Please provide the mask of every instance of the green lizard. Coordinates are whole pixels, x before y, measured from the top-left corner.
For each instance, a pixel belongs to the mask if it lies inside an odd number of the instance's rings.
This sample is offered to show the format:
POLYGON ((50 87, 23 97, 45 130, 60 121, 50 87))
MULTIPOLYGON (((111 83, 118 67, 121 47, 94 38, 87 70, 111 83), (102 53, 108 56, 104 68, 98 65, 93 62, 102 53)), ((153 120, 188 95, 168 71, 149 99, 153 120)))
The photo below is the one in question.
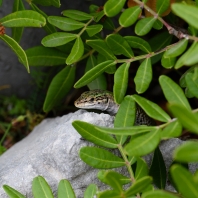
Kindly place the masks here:
MULTIPOLYGON (((111 92, 104 90, 90 90, 92 91, 87 91, 82 94, 74 103, 75 106, 79 108, 86 109, 95 109, 103 111, 107 111, 109 114, 114 115, 116 114, 119 108, 119 105, 115 103, 112 92, 111 92)), ((148 116, 145 113, 137 104, 136 106, 136 118, 135 125, 155 125, 154 121, 148 116)))

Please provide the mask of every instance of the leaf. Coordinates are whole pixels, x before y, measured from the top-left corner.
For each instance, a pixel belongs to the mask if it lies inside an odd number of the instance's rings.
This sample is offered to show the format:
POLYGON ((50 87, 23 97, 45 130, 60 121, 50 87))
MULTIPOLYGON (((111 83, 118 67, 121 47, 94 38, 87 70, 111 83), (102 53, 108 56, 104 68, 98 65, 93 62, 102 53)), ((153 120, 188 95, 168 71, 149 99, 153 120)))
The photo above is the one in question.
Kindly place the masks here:
POLYGON ((138 18, 141 12, 140 6, 133 6, 135 7, 131 7, 124 10, 124 11, 119 18, 119 24, 123 27, 128 27, 134 24, 138 18))
POLYGON ((187 143, 187 140, 184 144, 176 148, 174 151, 173 157, 176 161, 189 163, 196 162, 198 162, 198 145, 197 141, 188 141, 187 143))
POLYGON ((14 52, 18 57, 20 62, 24 65, 28 72, 29 74, 30 72, 29 65, 26 53, 25 52, 21 47, 15 40, 8 36, 9 35, 3 34, 5 35, 0 36, 0 40, 1 38, 14 52))
POLYGON ((82 137, 89 141, 94 143, 94 144, 108 148, 117 148, 118 146, 116 141, 112 136, 102 132, 96 129, 94 125, 81 121, 76 120, 76 121, 73 122, 72 125, 78 132, 82 137))
POLYGON ((53 6, 58 8, 59 6, 60 8, 61 3, 60 5, 60 0, 41 0, 43 1, 39 0, 33 0, 33 3, 38 4, 44 6, 53 6))
POLYGON ((107 180, 106 179, 106 173, 111 172, 113 172, 114 177, 115 177, 120 184, 123 185, 131 182, 130 178, 127 177, 115 171, 111 170, 100 170, 97 175, 98 179, 104 183, 108 185, 109 185, 109 181, 107 180))
POLYGON ((151 30, 153 25, 156 20, 156 18, 154 17, 147 17, 145 18, 140 20, 136 23, 135 28, 135 33, 140 36, 144 36, 145 35, 151 30))
MULTIPOLYGON (((88 84, 87 85, 90 90, 98 89, 102 90, 106 90, 107 88, 107 82, 104 74, 102 74, 99 76, 94 80, 88 84)), ((85 70, 85 74, 87 72, 96 66, 97 61, 95 57, 92 55, 90 55, 87 61, 87 62, 85 70)))
POLYGON ((124 38, 129 44, 132 48, 137 48, 147 53, 150 53, 152 51, 150 46, 148 42, 139 37, 133 36, 125 36, 124 38))
POLYGON ((154 184, 159 188, 162 189, 166 188, 165 187, 167 178, 166 169, 165 163, 161 152, 159 148, 157 147, 155 150, 152 162, 149 173, 150 176, 152 176, 154 184))
POLYGON ((175 137, 179 137, 181 135, 182 131, 182 125, 177 121, 179 120, 176 120, 172 122, 167 125, 163 130, 161 134, 161 139, 167 139, 175 137))
POLYGON ((120 167, 125 165, 125 162, 120 158, 116 156, 110 152, 101 148, 91 147, 84 147, 80 149, 79 154, 80 158, 86 163, 91 166, 95 168, 104 169, 115 168, 120 167))
POLYGON ((198 79, 193 80, 195 79, 193 79, 193 74, 191 73, 187 73, 185 76, 185 78, 187 86, 188 87, 190 92, 197 98, 198 98, 198 79))
POLYGON ((98 52, 109 59, 113 60, 117 59, 116 58, 111 50, 107 45, 105 41, 101 39, 98 39, 94 40, 88 40, 87 39, 86 44, 90 46, 98 52))
POLYGON ((90 25, 86 27, 86 31, 91 38, 93 36, 102 30, 103 28, 104 27, 100 24, 95 24, 97 25, 90 25))
POLYGON ((194 6, 186 4, 176 3, 175 3, 171 5, 173 12, 178 16, 183 19, 189 24, 194 27, 198 29, 198 25, 197 23, 198 17, 196 13, 198 12, 198 8, 194 6))
POLYGON ((29 10, 24 10, 20 11, 17 11, 6 16, 0 19, 1 26, 2 25, 6 27, 40 27, 45 26, 46 22, 45 18, 42 15, 35 11, 29 10))
POLYGON ((88 71, 88 72, 84 74, 84 76, 79 79, 75 84, 74 86, 75 88, 79 88, 86 85, 91 82, 104 72, 106 69, 115 65, 116 65, 116 62, 112 60, 108 60, 108 61, 103 62, 99 64, 92 69, 88 71))
POLYGON ((63 179, 59 182, 58 189, 58 198, 74 198, 76 197, 71 185, 69 181, 65 179, 63 179))
POLYGON ((106 41, 108 46, 112 51, 115 55, 119 55, 123 54, 125 56, 129 58, 133 57, 134 55, 129 45, 124 39, 123 37, 118 34, 111 34, 106 37, 106 41))
POLYGON ((111 198, 119 198, 123 195, 114 190, 104 190, 106 191, 100 192, 97 194, 97 198, 108 198, 106 197, 111 198))
POLYGON ((53 48, 48 48, 41 46, 35 46, 37 47, 29 48, 26 52, 29 64, 32 66, 50 66, 61 65, 65 64, 66 56, 67 55, 63 53, 58 50, 57 50, 53 48))
MULTIPOLYGON (((21 37, 23 33, 24 28, 22 27, 13 27, 12 30, 12 38, 19 43, 21 39, 21 37)), ((23 4, 22 0, 14 0, 13 8, 12 12, 15 12, 21 10, 25 10, 24 4, 23 4)))
POLYGON ((143 193, 144 194, 140 197, 143 198, 177 198, 179 197, 174 195, 171 193, 166 192, 168 191, 156 190, 155 191, 151 191, 143 193))
POLYGON ((57 27, 62 30, 65 31, 70 31, 77 30, 83 27, 84 27, 85 24, 81 22, 79 22, 75 20, 68 18, 57 16, 49 16, 48 18, 48 22, 56 27, 57 27))
POLYGON ((51 34, 43 38, 41 42, 45 47, 54 47, 58 46, 63 45, 75 39, 76 37, 77 39, 77 35, 75 34, 61 32, 58 32, 51 34))
POLYGON ((44 112, 48 112, 54 107, 58 105, 68 92, 69 92, 73 85, 75 78, 75 73, 76 67, 72 66, 67 66, 59 72, 53 79, 50 84, 45 100, 43 107, 44 112))
POLYGON ((169 103, 174 103, 179 104, 186 108, 190 110, 191 108, 187 99, 186 98, 184 93, 180 86, 175 83, 172 79, 164 75, 161 75, 159 78, 159 82, 165 96, 169 103))
POLYGON ((69 65, 70 65, 75 62, 79 60, 82 56, 84 52, 84 45, 82 40, 80 36, 78 36, 73 46, 70 54, 69 55, 66 60, 66 64, 69 65))
POLYGON ((122 9, 126 1, 127 0, 118 0, 120 1, 114 0, 109 0, 105 3, 104 7, 104 11, 105 13, 108 17, 112 17, 118 14, 122 9))
POLYGON ((97 186, 94 184, 90 184, 87 188, 84 193, 84 198, 94 198, 94 197, 96 194, 98 190, 97 186))
POLYGON ((65 16, 73 19, 79 21, 86 21, 91 19, 93 17, 89 14, 78 10, 65 10, 63 11, 62 12, 63 16, 65 16))
POLYGON ((152 79, 152 69, 151 60, 150 58, 146 58, 141 64, 138 69, 135 77, 134 80, 136 87, 136 92, 138 92, 140 94, 145 92, 148 88, 152 79))
POLYGON ((32 190, 34 198, 54 198, 53 194, 52 193, 52 189, 51 191, 50 187, 46 181, 42 176, 38 176, 34 178, 32 184, 32 190))
POLYGON ((183 39, 181 40, 175 45, 166 51, 163 56, 166 58, 170 57, 171 58, 176 57, 182 54, 186 49, 188 42, 188 40, 187 39, 183 39))
POLYGON ((146 176, 148 176, 148 167, 147 163, 142 159, 143 158, 137 157, 137 163, 135 173, 135 180, 137 181, 146 176))
POLYGON ((114 99, 116 103, 120 104, 122 101, 125 95, 127 89, 128 81, 128 70, 130 66, 130 63, 123 63, 116 71, 114 77, 114 84, 113 89, 114 99))
POLYGON ((160 21, 158 20, 157 19, 153 25, 153 28, 157 30, 159 30, 163 28, 163 23, 160 21))
POLYGON ((198 63, 197 52, 198 54, 198 44, 197 44, 190 50, 189 48, 189 51, 188 51, 186 59, 184 61, 184 65, 190 66, 195 64, 198 63))
POLYGON ((157 0, 156 5, 157 14, 160 15, 162 14, 169 8, 170 0, 157 0))
POLYGON ((46 25, 42 28, 49 34, 56 32, 57 32, 56 28, 47 21, 48 15, 47 15, 33 3, 32 4, 32 1, 30 5, 33 10, 39 13, 44 17, 45 17, 46 21, 46 25))
POLYGON ((198 115, 193 113, 193 112, 187 109, 183 106, 180 104, 174 104, 174 103, 169 105, 169 109, 174 116, 178 118, 179 121, 182 125, 184 127, 192 132, 196 133, 197 135, 198 133, 198 115))
POLYGON ((191 173, 180 165, 173 165, 170 170, 170 172, 175 184, 176 184, 177 188, 182 195, 186 198, 198 197, 198 191, 197 184, 195 182, 191 173))
POLYGON ((148 116, 155 119, 163 122, 167 122, 171 120, 170 116, 160 107, 156 104, 140 96, 135 94, 135 95, 132 96, 132 97, 145 112, 148 116))
POLYGON ((2 186, 4 190, 7 194, 8 195, 10 196, 8 197, 15 198, 25 198, 25 196, 16 190, 11 187, 7 185, 4 185, 2 186))
POLYGON ((127 155, 132 156, 143 156, 148 154, 152 152, 158 145, 160 141, 160 137, 161 129, 159 128, 152 131, 141 135, 137 137, 135 137, 126 145, 124 149, 127 155))
POLYGON ((133 184, 130 188, 129 187, 125 193, 125 196, 128 197, 133 195, 137 195, 135 194, 140 193, 144 191, 149 185, 152 181, 152 178, 147 176, 144 177, 133 183, 133 184))
POLYGON ((170 57, 166 58, 163 54, 162 60, 161 58, 161 63, 164 68, 169 69, 173 67, 175 65, 176 59, 175 57, 171 58, 173 57, 169 58, 170 57))

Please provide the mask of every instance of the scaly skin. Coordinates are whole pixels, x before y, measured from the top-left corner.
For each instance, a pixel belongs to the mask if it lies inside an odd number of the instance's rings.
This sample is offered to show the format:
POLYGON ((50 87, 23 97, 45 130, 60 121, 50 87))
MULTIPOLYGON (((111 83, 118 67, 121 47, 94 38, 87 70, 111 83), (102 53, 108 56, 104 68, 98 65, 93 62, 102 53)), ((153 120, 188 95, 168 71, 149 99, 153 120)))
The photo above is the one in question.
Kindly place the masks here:
MULTIPOLYGON (((92 90, 90 91, 84 92, 74 103, 75 106, 79 108, 86 109, 97 109, 103 111, 107 111, 109 114, 114 115, 116 114, 119 108, 119 105, 115 103, 113 96, 114 95, 110 92, 105 90, 92 90)), ((136 118, 135 125, 155 125, 154 121, 149 117, 148 117, 142 109, 137 105, 136 106, 136 118)))

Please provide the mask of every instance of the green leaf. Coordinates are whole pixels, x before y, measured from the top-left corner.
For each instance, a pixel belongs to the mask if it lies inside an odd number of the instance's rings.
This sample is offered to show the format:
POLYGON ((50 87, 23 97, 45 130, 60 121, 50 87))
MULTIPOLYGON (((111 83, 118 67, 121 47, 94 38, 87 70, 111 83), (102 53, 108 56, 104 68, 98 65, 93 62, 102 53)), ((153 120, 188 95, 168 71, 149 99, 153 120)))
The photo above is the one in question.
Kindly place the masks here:
POLYGON ((18 57, 20 62, 24 65, 28 72, 28 73, 30 72, 29 67, 29 65, 26 53, 25 52, 21 47, 15 40, 8 36, 9 35, 3 34, 5 35, 0 36, 0 40, 1 38, 14 52, 18 57))
POLYGON ((104 11, 105 13, 108 17, 112 17, 118 14, 122 9, 126 1, 127 0, 118 0, 120 1, 114 0, 109 0, 105 3, 104 7, 104 11))
POLYGON ((176 59, 174 56, 173 58, 171 57, 166 58, 163 54, 162 60, 161 58, 161 63, 164 68, 169 69, 173 67, 175 65, 176 59))
POLYGON ((131 140, 125 147, 124 149, 127 155, 132 156, 143 156, 148 154, 152 152, 158 145, 160 141, 160 137, 161 129, 159 128, 145 134, 141 134, 140 136, 134 137, 131 140))
POLYGON ((184 61, 184 65, 190 66, 195 64, 198 63, 197 52, 198 54, 198 45, 196 42, 196 45, 192 48, 193 49, 188 51, 186 59, 184 61))
POLYGON ((156 5, 157 14, 160 15, 162 14, 169 8, 170 0, 157 0, 156 5))
POLYGON ((102 30, 103 28, 104 27, 100 24, 95 24, 97 25, 91 25, 86 27, 86 31, 91 38, 93 36, 102 30))
POLYGON ((104 72, 106 69, 115 65, 116 65, 116 62, 112 60, 109 60, 99 64, 92 69, 88 71, 88 72, 84 74, 84 76, 79 79, 75 84, 74 86, 75 88, 79 88, 84 86, 91 82, 104 72))
POLYGON ((130 63, 123 63, 116 71, 114 77, 114 84, 113 89, 114 99, 116 103, 120 104, 122 101, 125 95, 127 89, 128 81, 128 70, 130 66, 130 63))
POLYGON ((156 18, 154 17, 146 17, 146 18, 139 20, 135 26, 135 33, 140 36, 144 36, 145 35, 151 30, 153 25, 156 20, 156 18))
POLYGON ((141 11, 140 6, 133 6, 135 7, 131 7, 124 10, 124 11, 119 18, 119 24, 123 27, 128 27, 134 24, 138 18, 142 10, 141 11))
POLYGON ((107 191, 100 192, 97 194, 97 198, 108 198, 106 197, 111 198, 121 198, 119 197, 124 196, 118 192, 114 190, 105 190, 107 191))
POLYGON ((120 167, 125 165, 125 164, 124 160, 116 156, 110 152, 101 148, 91 147, 84 147, 80 149, 79 154, 81 159, 86 163, 91 166, 95 168, 104 169, 115 168, 120 167))
POLYGON ((130 178, 127 177, 115 171, 111 170, 100 170, 97 175, 98 179, 104 183, 108 185, 109 185, 109 181, 107 180, 106 179, 106 174, 109 172, 113 172, 114 177, 115 177, 120 184, 123 185, 131 182, 130 178))
POLYGON ((182 145, 178 147, 175 149, 173 157, 176 161, 189 163, 192 162, 198 162, 198 145, 197 141, 190 141, 186 142, 182 145))
POLYGON ((187 73, 185 76, 186 83, 189 90, 197 99, 198 97, 198 79, 193 79, 193 74, 191 73, 187 73))
POLYGON ((51 109, 59 104, 72 87, 75 79, 75 71, 76 67, 72 66, 67 66, 57 74, 53 79, 48 89, 47 95, 45 99, 45 101, 43 107, 44 112, 49 112, 51 109))
POLYGON ((137 163, 135 173, 135 179, 136 181, 146 176, 148 176, 148 166, 146 162, 141 158, 140 157, 136 157, 137 161, 137 163))
POLYGON ((72 125, 78 132, 82 137, 89 141, 94 143, 94 144, 108 148, 117 148, 118 144, 114 138, 112 136, 102 132, 96 129, 94 125, 81 121, 76 120, 76 121, 73 122, 72 125))
POLYGON ((84 193, 84 198, 94 198, 94 197, 96 194, 98 190, 97 186, 94 184, 90 184, 87 188, 84 193))
POLYGON ((169 103, 174 103, 179 104, 185 107, 185 108, 190 110, 191 108, 187 99, 186 98, 184 93, 180 86, 177 84, 170 78, 164 75, 161 75, 159 78, 160 85, 162 89, 165 96, 169 103))
POLYGON ((109 59, 111 59, 115 60, 116 58, 111 50, 107 45, 105 41, 101 39, 98 39, 94 40, 88 40, 87 39, 86 44, 90 46, 98 52, 109 59))
POLYGON ((104 29, 111 30, 111 31, 115 30, 115 26, 111 18, 105 18, 105 20, 101 20, 100 23, 103 25, 104 29))
POLYGON ((3 0, 0 0, 0 6, 2 6, 3 0))
POLYGON ((65 179, 64 179, 60 181, 58 187, 58 198, 74 198, 76 197, 71 185, 69 181, 65 179))
POLYGON ((140 193, 144 191, 149 185, 152 181, 152 178, 147 176, 144 177, 133 183, 133 184, 130 188, 129 187, 125 193, 125 196, 128 197, 133 195, 137 195, 135 194, 140 193))
POLYGON ((198 15, 196 13, 198 12, 198 8, 194 6, 186 4, 176 3, 175 3, 171 5, 173 12, 178 16, 183 19, 189 24, 198 29, 198 23, 197 25, 198 15))
POLYGON ((159 190, 154 190, 156 191, 151 191, 143 193, 144 194, 140 197, 143 198, 177 198, 179 197, 165 191, 159 190))
POLYGON ((49 23, 60 29, 64 31, 70 31, 77 30, 83 27, 84 27, 85 24, 81 22, 79 22, 75 20, 68 18, 57 16, 49 16, 48 19, 49 23))
POLYGON ((186 198, 198 197, 198 191, 197 184, 196 184, 192 175, 190 172, 180 165, 173 165, 170 170, 170 172, 175 184, 176 184, 177 188, 182 195, 186 198))
POLYGON ((184 73, 183 74, 180 79, 179 82, 181 87, 183 88, 187 86, 185 78, 186 74, 191 73, 195 72, 194 71, 194 68, 196 67, 193 66, 191 67, 184 73))
MULTIPOLYGON (((107 82, 104 74, 101 74, 100 76, 88 84, 87 85, 90 90, 98 89, 102 90, 106 90, 107 88, 107 82)), ((92 55, 90 55, 87 61, 86 67, 85 69, 85 73, 87 72, 96 66, 97 61, 96 58, 92 55)))
POLYGON ((166 168, 164 160, 161 152, 159 148, 157 147, 155 150, 152 162, 149 173, 150 176, 152 176, 154 184, 158 187, 158 188, 163 189, 165 188, 167 176, 166 172, 166 168))
POLYGON ((73 46, 70 54, 69 55, 66 60, 66 64, 69 65, 70 65, 75 62, 79 60, 82 56, 84 52, 84 45, 82 40, 80 36, 78 36, 73 46))
POLYGON ((18 11, 10 14, 0 19, 1 26, 2 25, 6 27, 40 27, 45 26, 46 22, 45 18, 42 15, 35 11, 29 10, 21 10, 23 11, 18 11))
POLYGON ((52 189, 51 191, 50 187, 46 181, 42 176, 37 176, 39 177, 35 177, 33 180, 32 185, 32 190, 34 198, 54 198, 53 194, 52 193, 52 189))
POLYGON ((76 37, 77 39, 77 35, 75 34, 61 32, 58 32, 51 34, 43 38, 41 42, 45 47, 54 47, 58 46, 63 45, 75 39, 76 37))
POLYGON ((166 51, 163 56, 166 58, 167 58, 171 57, 170 58, 176 57, 182 54, 186 49, 188 42, 188 40, 187 39, 183 39, 181 40, 175 45, 171 48, 166 51))
POLYGON ((33 0, 33 3, 38 4, 44 6, 53 6, 59 8, 61 4, 60 5, 60 0, 41 0, 43 1, 39 0, 33 0))
POLYGON ((25 198, 25 196, 16 190, 11 187, 7 185, 3 185, 3 187, 4 191, 8 194, 6 195, 9 195, 10 198, 25 198))
POLYGON ((178 119, 182 125, 184 127, 192 132, 196 133, 197 135, 198 133, 198 115, 193 113, 192 111, 187 109, 183 106, 180 104, 170 104, 169 107, 170 110, 173 115, 178 118, 178 119))
POLYGON ((145 92, 148 88, 152 79, 152 69, 151 60, 150 58, 146 58, 141 64, 138 69, 135 77, 134 80, 136 87, 136 92, 138 92, 140 94, 145 92))
POLYGON ((62 11, 63 16, 66 16, 75 20, 80 21, 86 21, 91 19, 92 17, 91 15, 81 11, 77 10, 66 10, 62 11))
POLYGON ((163 130, 161 134, 161 139, 167 139, 175 137, 179 137, 181 135, 182 131, 182 125, 177 121, 179 120, 176 120, 172 122, 167 125, 163 130))
POLYGON ((156 104, 138 95, 133 95, 132 97, 145 112, 148 116, 155 119, 163 122, 167 122, 171 120, 170 116, 160 107, 156 104))
POLYGON ((29 48, 26 52, 29 64, 32 66, 48 66, 63 65, 65 64, 66 56, 67 55, 54 48, 48 48, 41 46, 35 46, 37 47, 29 48))
POLYGON ((124 38, 129 44, 132 48, 137 48, 147 53, 150 53, 152 51, 150 46, 148 42, 139 37, 133 36, 125 36, 124 38))
POLYGON ((158 20, 157 19, 153 25, 153 28, 157 30, 159 30, 163 28, 163 23, 160 21, 158 20))
MULTIPOLYGON (((22 27, 13 27, 12 30, 12 38, 19 43, 21 39, 21 37, 23 33, 24 28, 22 27)), ((15 12, 21 10, 25 10, 24 4, 23 4, 22 0, 14 0, 13 8, 12 12, 15 12)))
POLYGON ((42 28, 49 34, 56 32, 57 32, 56 28, 47 21, 48 15, 47 15, 33 3, 32 4, 32 1, 30 5, 33 10, 39 13, 43 16, 44 16, 46 20, 46 25, 42 28))
POLYGON ((107 44, 112 51, 115 55, 119 55, 123 54, 125 56, 129 58, 133 57, 134 55, 132 51, 130 46, 129 45, 121 35, 117 34, 111 34, 107 36, 106 39, 107 44))

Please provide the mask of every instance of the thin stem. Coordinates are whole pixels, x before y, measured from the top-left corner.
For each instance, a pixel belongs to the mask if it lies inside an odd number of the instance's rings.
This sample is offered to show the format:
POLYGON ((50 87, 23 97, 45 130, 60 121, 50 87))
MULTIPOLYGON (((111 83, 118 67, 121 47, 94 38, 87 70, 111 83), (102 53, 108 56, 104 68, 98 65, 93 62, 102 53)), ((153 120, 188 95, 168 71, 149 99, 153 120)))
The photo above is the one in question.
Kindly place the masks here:
POLYGON ((82 29, 78 34, 78 36, 81 36, 84 31, 85 31, 87 26, 93 21, 94 21, 94 17, 92 17, 85 25, 82 29))
POLYGON ((1 146, 3 142, 9 131, 12 125, 13 124, 9 124, 0 142, 0 146, 1 146))

